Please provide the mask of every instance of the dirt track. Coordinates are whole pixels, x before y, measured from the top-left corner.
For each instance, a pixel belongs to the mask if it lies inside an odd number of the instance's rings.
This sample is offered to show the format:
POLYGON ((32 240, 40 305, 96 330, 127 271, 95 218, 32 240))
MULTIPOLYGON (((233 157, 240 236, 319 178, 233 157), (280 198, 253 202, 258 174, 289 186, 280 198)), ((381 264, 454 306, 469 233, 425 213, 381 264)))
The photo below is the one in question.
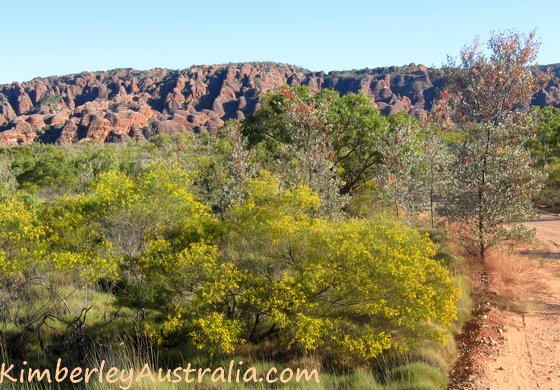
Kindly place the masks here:
POLYGON ((544 245, 545 250, 549 251, 554 256, 558 256, 560 259, 560 215, 556 214, 547 214, 542 215, 539 219, 529 222, 528 225, 536 229, 536 239, 544 245))
POLYGON ((528 223, 537 229, 536 237, 542 245, 521 252, 525 255, 541 262, 542 270, 542 281, 545 289, 534 294, 529 312, 525 315, 509 312, 500 312, 501 322, 505 326, 504 339, 497 348, 495 356, 482 363, 486 366, 480 385, 482 389, 512 390, 519 389, 547 389, 556 390, 560 389, 560 216, 547 214, 541 219, 528 223))

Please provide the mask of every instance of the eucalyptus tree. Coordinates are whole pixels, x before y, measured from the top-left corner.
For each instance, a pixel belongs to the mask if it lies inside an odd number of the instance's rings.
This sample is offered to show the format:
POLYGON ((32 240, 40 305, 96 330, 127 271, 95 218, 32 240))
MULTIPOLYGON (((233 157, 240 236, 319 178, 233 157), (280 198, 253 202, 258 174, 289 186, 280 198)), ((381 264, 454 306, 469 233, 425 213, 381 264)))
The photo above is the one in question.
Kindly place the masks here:
POLYGON ((459 63, 451 58, 445 68, 447 90, 443 97, 448 109, 449 118, 463 137, 453 152, 456 157, 451 169, 453 180, 445 212, 450 220, 458 222, 463 231, 463 237, 470 241, 474 240, 479 256, 483 259, 488 249, 501 241, 526 238, 530 232, 523 225, 534 209, 531 198, 539 189, 540 173, 531 167, 531 158, 526 145, 535 136, 536 128, 534 118, 529 108, 533 93, 540 87, 540 81, 531 68, 537 57, 539 43, 533 31, 527 36, 516 32, 493 33, 488 43, 488 55, 477 40, 461 51, 459 63))

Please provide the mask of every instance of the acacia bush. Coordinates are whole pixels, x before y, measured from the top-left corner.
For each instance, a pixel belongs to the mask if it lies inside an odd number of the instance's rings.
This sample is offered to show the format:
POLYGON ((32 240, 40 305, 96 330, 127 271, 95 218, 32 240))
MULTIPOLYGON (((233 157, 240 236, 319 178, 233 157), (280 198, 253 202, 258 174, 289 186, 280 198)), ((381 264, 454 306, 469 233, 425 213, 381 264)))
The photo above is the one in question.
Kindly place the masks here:
POLYGON ((434 260, 435 247, 427 238, 416 231, 399 224, 361 220, 331 221, 312 216, 319 206, 317 196, 303 186, 282 190, 277 179, 266 176, 250 184, 248 203, 240 205, 231 213, 230 220, 233 224, 225 251, 232 262, 250 270, 256 283, 261 283, 242 316, 250 318, 252 339, 256 340, 275 331, 286 339, 287 345, 307 350, 323 348, 350 353, 365 359, 374 357, 384 350, 395 346, 406 348, 418 337, 437 337, 438 333, 432 325, 449 325, 455 318, 456 286, 448 271, 434 260), (271 307, 270 301, 279 303, 271 307))

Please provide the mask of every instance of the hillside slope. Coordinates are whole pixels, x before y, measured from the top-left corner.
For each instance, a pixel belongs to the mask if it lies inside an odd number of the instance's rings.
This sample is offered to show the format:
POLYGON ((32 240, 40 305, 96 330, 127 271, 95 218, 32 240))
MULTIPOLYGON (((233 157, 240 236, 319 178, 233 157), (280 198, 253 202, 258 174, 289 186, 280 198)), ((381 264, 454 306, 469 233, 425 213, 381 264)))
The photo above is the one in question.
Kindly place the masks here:
MULTIPOLYGON (((271 63, 241 63, 215 66, 195 66, 182 70, 155 69, 144 71, 121 69, 103 72, 90 72, 59 77, 37 78, 29 82, 0 85, 0 146, 12 146, 37 142, 67 144, 89 139, 101 142, 123 142, 130 139, 141 141, 155 134, 176 134, 184 132, 206 130, 213 134, 228 118, 243 118, 257 109, 262 95, 284 84, 309 86, 314 92, 324 88, 332 88, 342 94, 363 91, 386 114, 406 110, 416 117, 424 116, 443 85, 441 70, 413 64, 407 66, 324 73, 311 71, 290 65, 271 63)), ((551 67, 555 77, 546 88, 535 95, 534 104, 560 106, 560 64, 551 67)))

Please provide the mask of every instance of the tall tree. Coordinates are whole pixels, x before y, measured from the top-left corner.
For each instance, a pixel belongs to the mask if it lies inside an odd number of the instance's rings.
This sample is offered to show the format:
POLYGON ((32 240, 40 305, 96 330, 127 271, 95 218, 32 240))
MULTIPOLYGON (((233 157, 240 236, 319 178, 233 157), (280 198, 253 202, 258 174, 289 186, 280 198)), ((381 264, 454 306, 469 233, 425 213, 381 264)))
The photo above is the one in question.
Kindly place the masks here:
POLYGON ((245 130, 249 140, 252 144, 260 143, 262 149, 266 149, 270 153, 272 170, 280 175, 287 185, 303 184, 308 186, 319 195, 321 202, 321 207, 319 211, 320 215, 336 215, 346 203, 346 196, 339 194, 341 183, 336 171, 335 160, 335 153, 331 137, 333 126, 329 119, 329 112, 330 102, 328 98, 317 99, 313 96, 308 88, 302 87, 291 88, 286 86, 277 93, 267 95, 263 101, 263 108, 249 122, 245 130))
POLYGON ((423 199, 426 200, 422 203, 427 205, 429 210, 431 227, 434 229, 436 224, 436 203, 439 198, 443 198, 450 183, 449 167, 452 157, 448 144, 454 143, 454 135, 432 122, 426 121, 420 126, 421 132, 419 142, 420 153, 417 162, 418 170, 417 174, 421 184, 421 189, 424 194, 423 199))
POLYGON ((402 112, 389 117, 390 124, 380 140, 379 151, 382 158, 382 163, 378 170, 378 180, 389 201, 393 204, 398 218, 401 211, 410 212, 416 212, 421 210, 423 204, 422 199, 422 182, 417 174, 419 158, 421 153, 419 142, 418 123, 406 113, 402 112))
POLYGON ((484 258, 488 248, 503 240, 525 238, 528 232, 523 223, 533 211, 531 197, 538 189, 539 173, 531 167, 531 159, 525 145, 535 136, 535 122, 528 108, 533 94, 540 86, 540 81, 533 73, 531 67, 537 56, 539 44, 533 31, 527 36, 516 32, 493 33, 488 43, 489 56, 477 41, 461 50, 459 64, 451 58, 445 68, 447 91, 446 97, 449 117, 464 137, 455 150, 456 159, 451 168, 454 179, 446 210, 449 220, 459 222, 464 229, 463 238, 474 239, 480 257, 484 258))
POLYGON ((317 96, 318 100, 328 99, 328 117, 332 127, 330 135, 335 155, 334 163, 341 178, 341 194, 350 194, 376 177, 377 169, 381 163, 382 157, 379 150, 382 136, 387 133, 389 122, 372 103, 369 97, 363 93, 356 94, 352 93, 341 96, 334 90, 323 90, 317 96))
POLYGON ((213 147, 219 151, 212 153, 212 159, 217 176, 221 176, 217 186, 217 205, 222 217, 229 207, 242 201, 245 195, 243 189, 245 182, 253 176, 257 170, 256 164, 254 161, 254 151, 248 148, 248 143, 246 138, 242 132, 242 124, 237 120, 230 120, 220 129, 219 136, 220 140, 213 147))
POLYGON ((305 141, 317 146, 329 144, 329 157, 340 179, 340 195, 350 194, 375 178, 382 159, 379 148, 382 137, 387 131, 389 125, 388 121, 372 103, 370 98, 362 93, 357 94, 351 93, 341 96, 336 91, 327 89, 321 91, 316 95, 312 95, 309 88, 300 86, 290 88, 286 87, 279 92, 267 94, 262 101, 261 108, 245 122, 244 131, 252 145, 259 144, 272 152, 273 157, 278 157, 281 149, 287 145, 293 144, 299 136, 308 137, 305 141), (299 128, 303 129, 310 125, 315 126, 316 134, 308 131, 296 133, 292 130, 299 128), (294 115, 294 107, 298 108, 294 115))

